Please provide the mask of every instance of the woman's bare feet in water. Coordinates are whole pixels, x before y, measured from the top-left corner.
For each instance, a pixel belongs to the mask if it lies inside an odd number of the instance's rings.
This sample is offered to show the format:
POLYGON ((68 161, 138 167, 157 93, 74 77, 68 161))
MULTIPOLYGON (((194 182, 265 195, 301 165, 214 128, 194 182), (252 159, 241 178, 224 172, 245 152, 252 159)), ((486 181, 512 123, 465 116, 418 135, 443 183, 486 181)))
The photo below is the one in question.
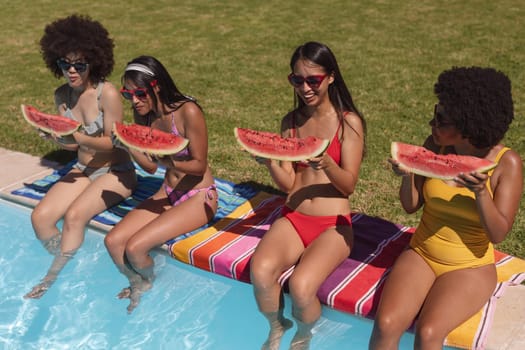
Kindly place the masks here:
POLYGON ((136 281, 133 281, 130 286, 123 289, 117 296, 120 299, 130 298, 130 302, 127 308, 128 313, 130 313, 137 307, 140 302, 141 295, 152 287, 152 282, 145 280, 141 280, 140 282, 136 281))
POLYGON ((261 350, 278 350, 280 346, 281 339, 285 332, 293 326, 293 322, 290 320, 283 317, 279 320, 272 321, 270 331, 268 337, 266 341, 262 346, 261 350))
POLYGON ((297 325, 297 329, 296 333, 293 338, 290 345, 290 350, 309 350, 310 343, 312 336, 312 330, 314 326, 315 322, 308 324, 302 322, 296 319, 297 325))
POLYGON ((24 298, 29 299, 38 299, 42 297, 49 288, 51 286, 52 282, 47 281, 43 281, 33 287, 31 291, 24 295, 24 298))
POLYGON ((297 333, 296 333, 290 344, 290 350, 307 350, 309 349, 310 341, 312 337, 311 333, 307 335, 301 335, 297 333))

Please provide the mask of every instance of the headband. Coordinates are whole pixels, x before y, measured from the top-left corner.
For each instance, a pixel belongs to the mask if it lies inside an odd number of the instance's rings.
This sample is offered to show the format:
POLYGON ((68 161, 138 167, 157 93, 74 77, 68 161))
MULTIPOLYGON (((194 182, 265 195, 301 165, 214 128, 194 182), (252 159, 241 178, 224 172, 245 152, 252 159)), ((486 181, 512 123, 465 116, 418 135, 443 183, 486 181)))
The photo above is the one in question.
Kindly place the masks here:
POLYGON ((136 71, 141 72, 153 77, 155 75, 151 69, 150 69, 146 66, 142 64, 136 63, 131 63, 133 64, 129 64, 126 68, 125 71, 136 71))

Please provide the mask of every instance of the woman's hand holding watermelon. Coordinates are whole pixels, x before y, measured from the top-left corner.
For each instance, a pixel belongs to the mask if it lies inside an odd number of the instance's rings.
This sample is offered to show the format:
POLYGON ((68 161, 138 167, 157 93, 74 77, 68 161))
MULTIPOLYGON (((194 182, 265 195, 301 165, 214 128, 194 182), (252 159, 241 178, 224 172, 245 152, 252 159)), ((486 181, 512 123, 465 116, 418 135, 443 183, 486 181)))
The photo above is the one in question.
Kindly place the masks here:
POLYGON ((483 173, 475 172, 469 173, 462 173, 457 176, 454 180, 456 183, 468 189, 473 192, 477 195, 485 191, 486 189, 486 182, 488 179, 488 175, 483 173))
POLYGON ((391 164, 393 172, 398 176, 402 176, 404 177, 409 176, 413 173, 409 172, 402 167, 400 163, 392 158, 388 158, 388 162, 391 164))

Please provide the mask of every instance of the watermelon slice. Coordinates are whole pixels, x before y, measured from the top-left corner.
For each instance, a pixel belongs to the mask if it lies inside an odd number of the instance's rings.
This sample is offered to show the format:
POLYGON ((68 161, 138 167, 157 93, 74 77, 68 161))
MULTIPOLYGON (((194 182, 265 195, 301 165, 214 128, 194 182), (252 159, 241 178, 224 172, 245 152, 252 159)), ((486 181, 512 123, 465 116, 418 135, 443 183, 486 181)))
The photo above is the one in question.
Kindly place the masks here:
POLYGON ((178 152, 187 147, 189 140, 180 136, 136 124, 132 124, 126 125, 122 123, 116 122, 113 127, 113 131, 118 140, 128 147, 148 154, 161 155, 170 155, 178 152))
POLYGON ((71 135, 81 127, 81 123, 75 120, 59 115, 53 115, 44 113, 39 111, 34 107, 22 104, 21 109, 25 120, 35 127, 49 134, 55 134, 58 136, 64 136, 71 135))
POLYGON ((310 136, 306 138, 284 138, 275 133, 254 130, 242 128, 234 128, 234 133, 237 140, 241 146, 251 154, 264 158, 287 161, 301 161, 318 156, 325 151, 329 144, 329 140, 321 139, 316 137, 310 136))
POLYGON ((416 174, 431 178, 435 178, 445 180, 451 180, 460 173, 478 172, 482 173, 493 169, 497 164, 479 157, 450 154, 445 155, 437 154, 423 147, 408 144, 399 142, 391 142, 391 152, 392 158, 400 163, 401 167, 416 174))

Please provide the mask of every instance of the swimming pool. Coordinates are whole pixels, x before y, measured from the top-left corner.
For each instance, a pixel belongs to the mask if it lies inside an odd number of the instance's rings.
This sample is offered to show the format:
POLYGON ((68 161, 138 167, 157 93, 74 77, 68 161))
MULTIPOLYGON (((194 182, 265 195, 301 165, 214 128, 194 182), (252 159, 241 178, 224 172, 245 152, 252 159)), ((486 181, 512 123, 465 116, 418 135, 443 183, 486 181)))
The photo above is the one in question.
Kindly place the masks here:
MULTIPOLYGON (((257 310, 250 285, 192 267, 177 261, 159 251, 154 254, 157 278, 153 289, 144 295, 138 308, 129 316, 126 311, 127 301, 117 299, 116 294, 127 285, 125 278, 118 273, 105 249, 102 234, 88 229, 84 244, 75 257, 65 268, 52 288, 39 300, 26 300, 22 296, 43 277, 52 259, 34 237, 29 218, 30 210, 0 199, 0 307, 0 349, 189 349, 239 350, 259 349, 267 336, 267 323, 257 310)), ((324 307, 322 317, 315 329, 310 349, 366 349, 373 322, 324 307)), ((406 333, 401 341, 400 349, 412 349, 413 335, 406 333)), ((283 338, 281 348, 286 350, 295 330, 291 329, 283 338)), ((290 301, 287 297, 285 313, 290 318, 290 301)))

